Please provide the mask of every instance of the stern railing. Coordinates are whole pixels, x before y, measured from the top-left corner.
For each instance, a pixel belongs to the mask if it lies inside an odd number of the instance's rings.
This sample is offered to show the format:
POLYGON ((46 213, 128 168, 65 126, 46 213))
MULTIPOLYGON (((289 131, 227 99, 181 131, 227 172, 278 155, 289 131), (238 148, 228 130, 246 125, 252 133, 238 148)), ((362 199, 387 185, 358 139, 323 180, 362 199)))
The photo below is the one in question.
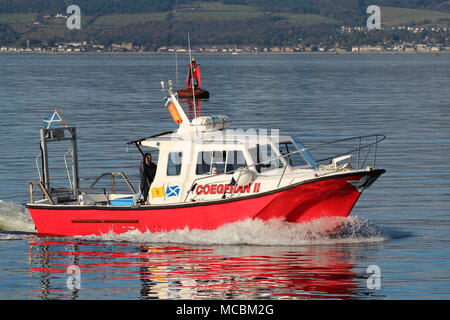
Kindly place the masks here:
POLYGON ((133 193, 133 194, 137 194, 135 189, 127 177, 123 172, 109 172, 107 173, 103 173, 95 179, 87 189, 82 192, 86 194, 93 190, 97 184, 100 180, 106 177, 110 177, 111 179, 111 192, 114 193, 116 192, 116 177, 122 178, 123 180, 129 188, 133 193))

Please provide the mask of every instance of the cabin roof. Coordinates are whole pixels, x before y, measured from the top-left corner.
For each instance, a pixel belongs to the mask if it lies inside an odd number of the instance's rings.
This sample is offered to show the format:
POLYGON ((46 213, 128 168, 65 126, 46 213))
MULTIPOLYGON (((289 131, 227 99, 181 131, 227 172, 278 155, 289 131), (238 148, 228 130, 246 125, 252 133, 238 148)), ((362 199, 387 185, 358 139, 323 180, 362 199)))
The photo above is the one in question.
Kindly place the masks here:
MULTIPOLYGON (((251 141, 259 139, 262 137, 266 137, 269 139, 272 137, 269 135, 265 135, 259 134, 255 132, 235 132, 232 130, 217 130, 215 131, 210 131, 201 133, 198 137, 205 143, 211 143, 215 142, 214 140, 218 139, 217 143, 218 142, 228 143, 233 142, 240 142, 238 141, 244 139, 247 141, 251 141), (221 134, 224 138, 218 138, 221 134)), ((186 133, 182 133, 180 134, 175 131, 168 131, 139 139, 131 141, 126 144, 142 144, 142 142, 158 142, 176 140, 180 140, 184 139, 189 140, 194 138, 192 134, 186 133)), ((278 136, 280 141, 290 140, 292 136, 283 135, 278 136)))

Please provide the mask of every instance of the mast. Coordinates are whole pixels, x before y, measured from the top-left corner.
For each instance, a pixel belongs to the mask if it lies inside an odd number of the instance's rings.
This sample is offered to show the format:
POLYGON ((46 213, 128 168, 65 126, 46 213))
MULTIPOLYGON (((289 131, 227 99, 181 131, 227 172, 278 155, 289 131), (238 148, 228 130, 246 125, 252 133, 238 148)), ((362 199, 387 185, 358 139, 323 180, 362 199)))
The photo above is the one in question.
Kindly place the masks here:
POLYGON ((189 53, 190 75, 190 79, 192 90, 193 99, 194 111, 194 118, 198 117, 197 116, 197 115, 196 108, 197 110, 195 93, 194 78, 192 62, 192 54, 191 50, 190 35, 188 31, 188 43, 189 53))
POLYGON ((178 68, 178 61, 177 54, 175 51, 176 67, 176 88, 179 88, 179 83, 178 68))

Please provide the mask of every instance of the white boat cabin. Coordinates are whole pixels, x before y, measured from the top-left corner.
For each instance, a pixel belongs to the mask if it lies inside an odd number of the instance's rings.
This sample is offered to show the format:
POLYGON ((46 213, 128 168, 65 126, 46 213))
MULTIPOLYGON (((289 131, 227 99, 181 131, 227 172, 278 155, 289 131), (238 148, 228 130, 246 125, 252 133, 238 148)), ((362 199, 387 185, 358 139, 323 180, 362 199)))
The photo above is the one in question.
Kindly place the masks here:
POLYGON ((186 134, 171 133, 141 141, 142 146, 158 149, 159 154, 155 178, 151 186, 149 197, 151 204, 161 204, 219 199, 248 195, 271 190, 307 179, 315 177, 316 163, 308 151, 294 153, 288 159, 280 156, 301 150, 303 146, 296 140, 289 136, 272 137, 263 135, 238 134, 225 132, 219 136, 215 130, 199 134, 186 134))
POLYGON ((177 99, 169 89, 168 107, 174 119, 179 125, 178 130, 138 141, 140 146, 150 148, 158 152, 157 171, 149 193, 149 198, 150 205, 157 205, 198 201, 210 201, 252 195, 272 190, 315 177, 318 165, 308 151, 300 151, 305 147, 296 138, 289 136, 269 135, 264 131, 256 131, 232 130, 227 128, 230 121, 227 116, 205 116, 194 118, 191 122, 186 116, 177 99))

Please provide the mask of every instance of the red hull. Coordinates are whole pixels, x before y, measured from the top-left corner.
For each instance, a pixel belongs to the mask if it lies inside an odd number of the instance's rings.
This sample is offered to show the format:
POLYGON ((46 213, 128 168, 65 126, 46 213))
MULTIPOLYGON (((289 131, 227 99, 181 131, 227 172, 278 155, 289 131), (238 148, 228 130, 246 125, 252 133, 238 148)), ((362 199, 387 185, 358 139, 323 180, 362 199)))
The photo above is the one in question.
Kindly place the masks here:
POLYGON ((327 217, 347 217, 361 194, 349 181, 357 181, 366 176, 371 178, 368 186, 382 174, 385 170, 375 170, 367 173, 344 174, 337 177, 322 178, 255 196, 204 203, 193 203, 175 206, 155 207, 133 207, 59 206, 27 205, 38 232, 44 234, 52 234, 68 236, 83 235, 98 235, 110 232, 118 234, 133 230, 157 232, 188 228, 193 229, 215 229, 225 224, 250 219, 256 219, 269 220, 275 218, 282 218, 289 222, 300 223, 327 217))

